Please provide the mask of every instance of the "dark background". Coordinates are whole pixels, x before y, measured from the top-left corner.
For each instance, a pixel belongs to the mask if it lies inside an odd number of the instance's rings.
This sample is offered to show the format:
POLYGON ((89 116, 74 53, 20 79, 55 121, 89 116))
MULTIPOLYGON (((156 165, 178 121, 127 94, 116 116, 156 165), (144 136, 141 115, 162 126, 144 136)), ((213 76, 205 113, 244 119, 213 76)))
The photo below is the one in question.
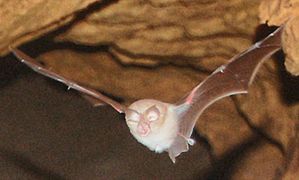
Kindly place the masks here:
POLYGON ((34 72, 16 60, 13 56, 9 55, 0 61, 0 179, 128 179, 208 179, 215 179, 217 175, 211 167, 211 160, 206 142, 195 134, 197 144, 191 148, 189 152, 181 154, 178 158, 176 164, 172 163, 167 153, 156 154, 137 142, 131 135, 124 121, 124 117, 108 106, 94 108, 74 91, 67 91, 64 85, 44 77, 34 72))

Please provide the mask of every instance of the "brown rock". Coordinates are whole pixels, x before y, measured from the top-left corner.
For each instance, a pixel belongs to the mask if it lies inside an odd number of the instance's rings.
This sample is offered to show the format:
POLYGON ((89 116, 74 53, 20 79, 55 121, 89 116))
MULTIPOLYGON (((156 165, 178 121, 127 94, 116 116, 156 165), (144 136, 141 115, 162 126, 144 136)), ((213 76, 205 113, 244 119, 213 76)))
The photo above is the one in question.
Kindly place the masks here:
POLYGON ((212 147, 213 153, 217 158, 221 157, 227 153, 232 149, 237 146, 243 143, 243 142, 254 134, 249 127, 246 122, 240 115, 238 111, 236 110, 235 105, 231 98, 226 98, 214 104, 207 109, 202 115, 199 119, 196 125, 196 129, 197 129, 201 136, 206 137, 212 147))
POLYGON ((283 43, 283 49, 286 54, 286 56, 285 65, 288 71, 294 75, 298 76, 299 74, 299 28, 299 16, 296 17, 287 22, 285 32, 284 30, 283 43))
POLYGON ((267 22, 270 25, 274 25, 279 26, 287 22, 283 36, 283 49, 286 54, 286 58, 285 65, 288 71, 294 75, 299 75, 299 42, 298 44, 299 38, 299 0, 275 0, 273 1, 263 0, 260 6, 259 13, 260 18, 263 23, 267 22))
POLYGON ((278 26, 284 23, 291 18, 293 18, 299 15, 299 9, 298 0, 274 0, 270 1, 266 0, 262 0, 259 9, 259 16, 262 23, 266 23, 270 25, 270 26, 274 25, 278 26))
POLYGON ((283 173, 284 158, 281 152, 276 146, 265 142, 261 142, 256 144, 256 146, 247 147, 247 149, 244 149, 243 156, 240 157, 237 164, 233 170, 234 172, 231 179, 236 180, 245 180, 268 179, 280 179, 283 173))
POLYGON ((23 43, 37 38, 42 35, 63 25, 71 21, 74 17, 74 13, 87 7, 87 6, 92 3, 96 0, 75 0, 69 1, 65 0, 59 1, 33 0, 22 0, 24 1, 12 0, 8 1, 0 0, 0 15, 1 19, 0 34, 0 55, 8 54, 8 46, 11 45, 17 46, 23 43))
POLYGON ((245 49, 250 45, 255 27, 258 21, 256 14, 259 1, 217 1, 213 0, 205 3, 197 1, 148 1, 128 0, 126 1, 120 1, 90 15, 85 19, 77 23, 67 31, 59 36, 59 41, 71 41, 80 44, 94 45, 101 44, 108 44, 110 48, 110 52, 117 57, 123 64, 154 65, 161 63, 174 63, 182 65, 191 64, 196 67, 212 70, 227 60, 235 54, 245 49))
POLYGON ((299 170, 298 172, 299 166, 299 143, 298 132, 297 130, 297 135, 294 141, 294 146, 291 153, 289 155, 289 162, 287 171, 284 176, 283 179, 284 180, 296 180, 299 176, 299 170))
POLYGON ((298 116, 296 119, 295 113, 298 109, 298 104, 288 105, 285 99, 283 99, 280 91, 281 87, 279 73, 277 70, 274 70, 270 67, 274 65, 274 61, 270 61, 265 64, 261 69, 261 70, 252 86, 250 87, 249 94, 245 96, 238 96, 237 101, 238 107, 246 118, 250 120, 251 125, 258 128, 262 130, 262 132, 268 134, 272 138, 281 143, 284 149, 288 151, 296 134, 296 124, 298 120, 298 116))

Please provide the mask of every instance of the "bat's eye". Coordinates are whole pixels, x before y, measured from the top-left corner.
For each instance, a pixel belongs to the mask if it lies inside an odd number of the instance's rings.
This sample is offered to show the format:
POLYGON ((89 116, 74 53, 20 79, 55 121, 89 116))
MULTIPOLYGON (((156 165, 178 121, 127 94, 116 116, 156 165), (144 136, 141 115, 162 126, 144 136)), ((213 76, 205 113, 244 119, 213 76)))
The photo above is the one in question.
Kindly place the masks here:
POLYGON ((160 113, 159 109, 155 106, 150 107, 148 110, 147 110, 145 114, 147 119, 150 121, 155 121, 159 119, 160 113))
POLYGON ((125 117, 127 121, 131 121, 138 122, 140 119, 140 115, 137 111, 130 109, 129 108, 126 112, 126 117, 125 117))

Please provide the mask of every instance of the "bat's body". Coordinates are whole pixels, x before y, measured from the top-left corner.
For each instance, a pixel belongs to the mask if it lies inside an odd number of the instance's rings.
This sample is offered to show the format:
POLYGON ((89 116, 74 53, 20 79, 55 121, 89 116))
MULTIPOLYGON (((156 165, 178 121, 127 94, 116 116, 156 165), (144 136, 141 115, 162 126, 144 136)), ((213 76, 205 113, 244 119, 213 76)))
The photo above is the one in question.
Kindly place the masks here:
POLYGON ((146 146, 151 150, 160 153, 167 150, 172 161, 175 162, 175 158, 183 152, 188 151, 189 145, 193 145, 195 141, 190 138, 194 127, 197 120, 203 111, 210 105, 222 98, 236 94, 247 93, 248 88, 256 74, 258 69, 262 63, 266 59, 281 48, 281 33, 283 28, 282 26, 263 40, 255 44, 247 50, 236 56, 231 59, 228 64, 221 66, 183 98, 178 102, 174 104, 165 103, 160 101, 147 99, 136 101, 128 107, 126 107, 94 90, 80 85, 60 75, 41 66, 40 64, 17 49, 13 49, 14 54, 24 63, 37 72, 66 84, 70 88, 75 89, 100 103, 103 102, 110 105, 120 113, 126 113, 126 122, 132 135, 141 143, 146 146))

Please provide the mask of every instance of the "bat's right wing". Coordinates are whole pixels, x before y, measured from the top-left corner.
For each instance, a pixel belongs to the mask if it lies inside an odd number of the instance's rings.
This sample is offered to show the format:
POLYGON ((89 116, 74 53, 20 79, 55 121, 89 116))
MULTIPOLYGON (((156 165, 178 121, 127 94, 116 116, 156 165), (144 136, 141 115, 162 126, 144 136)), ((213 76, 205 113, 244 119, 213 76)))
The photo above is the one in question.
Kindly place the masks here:
POLYGON ((192 144, 190 137, 197 120, 203 111, 212 104, 218 100, 231 95, 247 93, 249 85, 251 84, 259 68, 264 61, 269 58, 272 54, 281 49, 281 36, 283 27, 281 27, 261 41, 256 43, 247 50, 237 55, 230 60, 228 64, 221 66, 196 87, 182 100, 178 103, 177 109, 180 125, 179 133, 182 137, 178 137, 169 150, 171 158, 173 159, 181 153, 188 150, 188 146, 187 142, 189 139, 189 144, 192 144))
POLYGON ((11 47, 12 48, 10 48, 13 53, 21 62, 25 64, 33 70, 41 74, 50 78, 58 81, 66 85, 70 88, 74 89, 82 93, 87 96, 88 99, 96 104, 100 103, 98 102, 103 102, 110 105, 111 106, 117 111, 120 113, 124 113, 126 108, 126 107, 108 97, 93 89, 80 85, 73 81, 58 74, 53 71, 49 70, 42 66, 42 65, 32 58, 28 56, 19 50, 11 47))

